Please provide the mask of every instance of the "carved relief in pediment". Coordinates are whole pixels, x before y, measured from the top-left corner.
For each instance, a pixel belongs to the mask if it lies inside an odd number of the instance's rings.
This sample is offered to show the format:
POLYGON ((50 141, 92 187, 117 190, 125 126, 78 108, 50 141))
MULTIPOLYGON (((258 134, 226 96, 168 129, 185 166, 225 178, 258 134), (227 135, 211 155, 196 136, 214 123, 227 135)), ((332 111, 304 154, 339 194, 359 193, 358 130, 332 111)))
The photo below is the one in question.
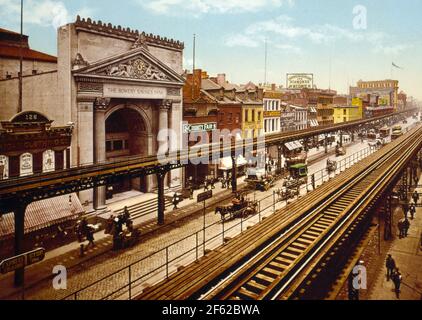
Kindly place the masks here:
POLYGON ((137 57, 132 59, 114 64, 111 65, 97 71, 96 74, 106 76, 118 77, 123 78, 130 78, 144 80, 155 80, 162 81, 171 80, 166 74, 155 66, 139 57, 137 57))

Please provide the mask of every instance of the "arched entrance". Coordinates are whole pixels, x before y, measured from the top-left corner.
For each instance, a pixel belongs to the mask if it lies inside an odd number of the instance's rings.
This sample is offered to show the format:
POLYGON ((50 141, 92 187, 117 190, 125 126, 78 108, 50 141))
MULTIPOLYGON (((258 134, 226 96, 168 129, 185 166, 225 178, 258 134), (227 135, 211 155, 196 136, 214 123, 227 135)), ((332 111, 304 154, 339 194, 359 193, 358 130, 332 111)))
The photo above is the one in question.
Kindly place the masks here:
MULTIPOLYGON (((130 107, 125 106, 113 108, 106 118, 105 127, 106 158, 109 162, 114 160, 118 161, 130 156, 148 156, 148 132, 149 130, 140 110, 136 106, 130 107)), ((111 189, 108 185, 107 192, 107 199, 109 199, 112 195, 132 190, 147 192, 148 187, 146 177, 140 178, 127 178, 114 184, 111 189)))

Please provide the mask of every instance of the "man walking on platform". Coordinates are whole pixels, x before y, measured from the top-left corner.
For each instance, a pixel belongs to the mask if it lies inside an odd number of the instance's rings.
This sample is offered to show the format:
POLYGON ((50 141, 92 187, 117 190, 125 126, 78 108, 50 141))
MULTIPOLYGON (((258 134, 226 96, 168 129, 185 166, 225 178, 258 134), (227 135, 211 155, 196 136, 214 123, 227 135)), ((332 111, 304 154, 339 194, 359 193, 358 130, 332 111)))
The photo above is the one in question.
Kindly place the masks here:
POLYGON ((387 280, 388 282, 393 275, 394 271, 396 267, 396 265, 395 261, 392 257, 391 254, 388 254, 388 256, 386 260, 387 276, 387 280))
POLYGON ((413 200, 415 204, 416 206, 419 200, 419 195, 417 191, 415 190, 413 194, 412 195, 413 200))
POLYGON ((397 299, 399 299, 400 292, 400 288, 402 279, 401 273, 399 272, 399 268, 398 270, 397 268, 392 277, 393 283, 394 281, 395 291, 397 299))

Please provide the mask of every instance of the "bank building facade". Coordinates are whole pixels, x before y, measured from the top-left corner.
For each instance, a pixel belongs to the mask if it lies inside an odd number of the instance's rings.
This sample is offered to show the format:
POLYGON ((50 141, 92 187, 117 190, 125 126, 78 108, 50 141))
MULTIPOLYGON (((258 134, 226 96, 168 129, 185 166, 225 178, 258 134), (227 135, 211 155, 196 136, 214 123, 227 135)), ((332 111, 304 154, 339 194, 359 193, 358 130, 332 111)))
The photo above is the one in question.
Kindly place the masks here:
MULTIPOLYGON (((58 29, 58 53, 56 70, 39 70, 23 77, 23 112, 30 110, 44 115, 58 126, 72 126, 72 138, 68 158, 71 166, 79 166, 123 159, 130 156, 143 156, 156 155, 160 146, 167 142, 156 140, 160 130, 170 129, 177 134, 170 135, 168 143, 171 152, 181 147, 181 131, 183 112, 182 102, 183 72, 183 54, 184 44, 178 41, 89 19, 82 19, 78 16, 75 22, 63 26, 58 29)), ((148 176, 140 178, 128 178, 115 185, 79 192, 79 200, 88 208, 100 209, 104 207, 109 193, 115 194, 131 190, 143 192, 153 192, 156 188, 155 176, 148 176)), ((9 77, 0 82, 0 94, 7 96, 0 104, 0 120, 11 119, 20 111, 17 107, 17 77, 9 77)), ((182 185, 182 169, 170 171, 164 186, 176 190, 182 185)))

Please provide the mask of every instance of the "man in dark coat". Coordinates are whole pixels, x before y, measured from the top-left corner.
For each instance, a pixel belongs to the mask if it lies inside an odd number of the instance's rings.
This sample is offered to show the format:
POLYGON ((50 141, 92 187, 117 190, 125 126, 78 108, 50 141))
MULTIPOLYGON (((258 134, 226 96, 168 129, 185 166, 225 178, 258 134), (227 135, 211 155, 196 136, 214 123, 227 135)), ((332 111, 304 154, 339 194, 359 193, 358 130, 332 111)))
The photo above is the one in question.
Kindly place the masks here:
POLYGON ((401 274, 397 268, 392 277, 393 282, 394 282, 396 296, 399 300, 400 289, 402 278, 401 274))
POLYGON ((412 198, 415 204, 417 205, 417 204, 419 200, 419 195, 417 191, 415 190, 413 194, 412 193, 412 198))
POLYGON ((410 223, 408 219, 406 218, 403 224, 403 229, 404 237, 407 237, 409 228, 410 227, 410 223))
POLYGON ((387 281, 389 281, 392 276, 394 271, 396 267, 396 265, 395 261, 392 257, 391 254, 388 254, 386 261, 387 275, 387 281))

